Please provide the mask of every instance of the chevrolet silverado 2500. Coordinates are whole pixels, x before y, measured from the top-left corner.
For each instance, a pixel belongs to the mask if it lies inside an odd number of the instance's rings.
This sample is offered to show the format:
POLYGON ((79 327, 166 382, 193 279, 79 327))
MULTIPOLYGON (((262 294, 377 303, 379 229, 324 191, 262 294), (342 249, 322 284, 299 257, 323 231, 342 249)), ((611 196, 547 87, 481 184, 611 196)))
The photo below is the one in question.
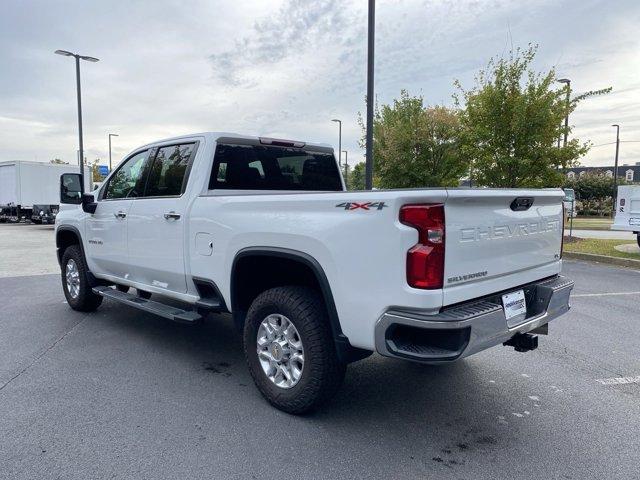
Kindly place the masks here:
POLYGON ((562 190, 478 189, 432 188, 409 190, 346 191, 332 148, 325 145, 208 132, 156 142, 132 151, 94 193, 83 193, 79 173, 61 176, 61 203, 65 205, 56 218, 56 241, 64 293, 71 309, 93 312, 105 298, 179 322, 195 324, 210 312, 229 312, 241 331, 248 368, 260 392, 275 407, 294 414, 309 411, 333 395, 342 382, 347 364, 375 352, 386 356, 427 363, 449 363, 502 343, 524 352, 537 347, 537 334, 546 332, 548 322, 568 311, 572 281, 560 275, 563 219, 562 190))

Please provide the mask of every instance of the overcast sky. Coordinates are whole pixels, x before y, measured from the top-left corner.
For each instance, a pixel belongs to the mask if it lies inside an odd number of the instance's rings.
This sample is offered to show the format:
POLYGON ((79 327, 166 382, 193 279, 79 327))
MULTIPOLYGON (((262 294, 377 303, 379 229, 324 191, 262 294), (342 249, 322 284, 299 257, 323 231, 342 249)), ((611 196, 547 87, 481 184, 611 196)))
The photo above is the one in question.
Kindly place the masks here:
MULTIPOLYGON (((165 137, 204 131, 225 131, 332 143, 337 147, 337 125, 330 122, 333 117, 343 119, 343 149, 350 150, 349 163, 363 159, 358 144, 361 132, 357 122, 358 112, 363 112, 366 86, 366 0, 222 0, 36 1, 2 0, 0 7, 0 160, 48 160, 57 157, 69 162, 76 162, 77 125, 73 60, 52 54, 59 48, 99 57, 100 63, 82 63, 83 107, 86 157, 107 162, 107 133, 117 133, 112 154, 117 161, 136 146, 165 137)), ((612 94, 584 101, 570 120, 576 137, 600 145, 616 140, 612 122, 622 125, 621 164, 640 161, 640 2, 636 0, 597 1, 593 0, 547 1, 524 0, 462 1, 378 0, 376 20, 376 94, 379 102, 388 103, 404 88, 413 94, 422 94, 429 104, 452 105, 453 80, 459 78, 465 87, 473 86, 473 75, 493 56, 505 55, 512 46, 525 46, 530 42, 540 44, 536 68, 543 70, 555 67, 559 77, 570 77, 575 93, 612 86, 612 94)), ((615 145, 596 146, 581 162, 585 165, 612 164, 615 145)))

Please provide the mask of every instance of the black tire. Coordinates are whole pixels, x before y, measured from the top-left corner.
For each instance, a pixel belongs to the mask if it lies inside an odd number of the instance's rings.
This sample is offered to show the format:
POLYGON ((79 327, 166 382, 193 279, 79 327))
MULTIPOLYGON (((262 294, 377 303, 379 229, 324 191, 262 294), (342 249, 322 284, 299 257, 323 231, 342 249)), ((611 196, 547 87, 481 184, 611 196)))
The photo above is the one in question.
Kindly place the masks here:
POLYGON ((126 293, 129 291, 130 287, 125 285, 116 285, 116 289, 121 292, 126 293))
POLYGON ((332 398, 341 385, 345 375, 346 365, 338 360, 325 307, 317 292, 306 287, 290 286, 273 288, 262 293, 251 304, 245 322, 243 336, 245 357, 251 374, 256 385, 267 401, 280 410, 293 414, 303 414, 311 411, 332 398), (257 350, 257 337, 260 324, 270 314, 284 315, 296 328, 304 349, 304 363, 299 381, 290 388, 282 388, 268 378, 259 361, 257 350))
POLYGON ((103 297, 95 294, 92 292, 87 273, 88 269, 80 247, 76 245, 72 245, 65 250, 62 257, 61 268, 61 273, 63 289, 66 299, 71 308, 78 311, 88 312, 95 311, 102 304, 103 297), (78 271, 79 288, 76 296, 70 294, 66 275, 68 268, 70 268, 70 261, 73 261, 78 271))
POLYGON ((637 235, 637 243, 640 248, 640 233, 638 234, 637 235))
POLYGON ((152 294, 149 292, 137 289, 137 296, 138 296, 144 299, 148 299, 150 298, 152 294))

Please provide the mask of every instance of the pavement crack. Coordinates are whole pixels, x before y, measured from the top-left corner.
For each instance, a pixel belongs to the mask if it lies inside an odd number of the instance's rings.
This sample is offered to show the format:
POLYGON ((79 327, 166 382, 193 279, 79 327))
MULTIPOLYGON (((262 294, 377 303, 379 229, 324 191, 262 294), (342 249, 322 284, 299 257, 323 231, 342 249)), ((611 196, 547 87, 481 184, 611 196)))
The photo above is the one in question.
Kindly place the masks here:
POLYGON ((67 331, 35 357, 30 363, 20 370, 12 377, 0 386, 0 392, 7 386, 16 379, 28 370, 34 365, 50 351, 59 343, 71 333, 82 323, 83 323, 87 316, 86 315, 76 323, 67 331))

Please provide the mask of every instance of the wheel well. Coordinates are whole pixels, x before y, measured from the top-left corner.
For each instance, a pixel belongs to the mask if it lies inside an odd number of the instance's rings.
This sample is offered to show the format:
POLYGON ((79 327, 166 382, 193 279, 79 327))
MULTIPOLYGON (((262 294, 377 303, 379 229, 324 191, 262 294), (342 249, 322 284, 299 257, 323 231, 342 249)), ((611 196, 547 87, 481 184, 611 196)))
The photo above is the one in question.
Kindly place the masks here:
POLYGON ((239 257, 234 264, 232 283, 232 311, 241 313, 243 318, 254 299, 261 293, 271 288, 288 285, 305 286, 316 290, 322 294, 322 290, 318 280, 312 268, 301 261, 279 256, 254 254, 239 257))
POLYGON ((64 254, 65 250, 69 247, 73 245, 81 245, 80 239, 77 233, 72 230, 65 229, 57 231, 56 239, 56 243, 58 258, 59 263, 60 263, 64 254))
POLYGON ((314 258, 304 253, 286 249, 273 247, 257 247, 243 250, 236 255, 232 268, 231 279, 231 303, 233 318, 237 327, 242 330, 247 312, 251 303, 260 293, 277 286, 295 285, 309 287, 317 290, 320 294, 326 309, 338 356, 345 364, 368 357, 372 352, 351 346, 348 339, 342 332, 336 308, 330 286, 322 267, 314 258))

